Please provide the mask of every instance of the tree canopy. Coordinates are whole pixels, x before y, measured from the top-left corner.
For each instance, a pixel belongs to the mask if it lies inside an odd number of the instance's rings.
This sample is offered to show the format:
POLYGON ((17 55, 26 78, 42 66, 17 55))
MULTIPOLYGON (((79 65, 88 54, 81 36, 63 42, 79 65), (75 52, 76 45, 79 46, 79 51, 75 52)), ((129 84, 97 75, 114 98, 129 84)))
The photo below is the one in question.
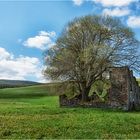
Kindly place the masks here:
POLYGON ((45 52, 45 63, 47 67, 44 72, 45 76, 50 78, 54 80, 68 81, 73 80, 79 89, 79 92, 82 96, 82 100, 85 101, 87 100, 89 92, 93 83, 100 78, 103 72, 107 70, 107 68, 114 66, 127 66, 135 70, 139 70, 140 66, 140 62, 138 50, 139 46, 139 43, 131 29, 123 25, 119 19, 114 18, 107 16, 101 16, 89 15, 84 17, 76 18, 68 24, 63 30, 61 35, 58 38, 55 45, 45 52))

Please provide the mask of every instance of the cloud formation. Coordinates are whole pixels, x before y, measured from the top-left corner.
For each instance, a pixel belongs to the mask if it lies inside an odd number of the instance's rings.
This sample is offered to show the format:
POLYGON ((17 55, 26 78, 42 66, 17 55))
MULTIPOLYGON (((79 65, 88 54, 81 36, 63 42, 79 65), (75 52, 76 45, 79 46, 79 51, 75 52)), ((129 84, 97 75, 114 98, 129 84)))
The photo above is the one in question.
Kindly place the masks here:
POLYGON ((6 60, 11 58, 12 56, 13 58, 13 55, 6 51, 4 48, 0 47, 0 61, 4 59, 6 59, 6 60))
POLYGON ((118 17, 125 16, 130 14, 131 10, 127 8, 123 8, 125 7, 121 8, 117 7, 118 8, 110 9, 107 8, 103 10, 103 15, 115 16, 118 17))
POLYGON ((75 5, 80 6, 82 3, 83 5, 84 0, 71 0, 73 1, 75 5))
POLYGON ((28 80, 27 77, 33 77, 39 81, 45 80, 43 78, 43 77, 42 73, 41 75, 42 67, 38 58, 34 57, 22 56, 21 54, 19 57, 15 57, 15 56, 4 49, 5 48, 0 47, 0 55, 1 53, 0 60, 0 79, 5 79, 24 80, 28 80))
POLYGON ((105 7, 115 6, 118 7, 127 6, 133 2, 136 2, 138 0, 94 0, 92 1, 98 4, 100 4, 105 7))
POLYGON ((140 16, 130 16, 127 21, 127 25, 133 28, 139 28, 140 26, 140 16))
POLYGON ((28 38, 27 40, 23 42, 23 45, 30 48, 37 48, 43 50, 47 49, 45 48, 50 48, 51 46, 55 44, 53 40, 56 35, 56 34, 53 30, 52 32, 40 31, 39 34, 33 37, 28 38))

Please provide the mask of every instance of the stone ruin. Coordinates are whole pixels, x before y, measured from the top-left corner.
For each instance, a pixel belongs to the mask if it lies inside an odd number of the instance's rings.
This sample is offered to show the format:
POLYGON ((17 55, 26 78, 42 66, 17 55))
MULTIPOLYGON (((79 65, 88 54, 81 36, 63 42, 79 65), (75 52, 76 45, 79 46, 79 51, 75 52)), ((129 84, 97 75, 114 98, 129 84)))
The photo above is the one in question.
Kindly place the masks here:
POLYGON ((105 108, 116 108, 128 111, 131 110, 140 110, 140 88, 138 83, 133 75, 133 72, 127 67, 113 67, 109 69, 109 78, 111 86, 110 87, 108 91, 107 97, 106 101, 97 100, 95 97, 92 101, 85 103, 81 103, 81 99, 77 96, 71 99, 68 99, 66 95, 63 95, 59 96, 60 107, 61 106, 70 107, 74 107, 81 106, 86 107, 105 108))

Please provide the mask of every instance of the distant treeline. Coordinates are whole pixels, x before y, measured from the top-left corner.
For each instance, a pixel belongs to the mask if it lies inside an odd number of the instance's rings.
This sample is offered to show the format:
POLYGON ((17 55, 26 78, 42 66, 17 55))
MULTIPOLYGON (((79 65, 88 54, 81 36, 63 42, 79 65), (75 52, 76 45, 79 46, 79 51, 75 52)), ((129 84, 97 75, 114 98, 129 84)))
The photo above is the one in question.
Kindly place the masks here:
POLYGON ((0 80, 0 89, 6 88, 10 88, 21 87, 35 85, 41 84, 41 83, 29 81, 25 81, 13 80, 0 80))

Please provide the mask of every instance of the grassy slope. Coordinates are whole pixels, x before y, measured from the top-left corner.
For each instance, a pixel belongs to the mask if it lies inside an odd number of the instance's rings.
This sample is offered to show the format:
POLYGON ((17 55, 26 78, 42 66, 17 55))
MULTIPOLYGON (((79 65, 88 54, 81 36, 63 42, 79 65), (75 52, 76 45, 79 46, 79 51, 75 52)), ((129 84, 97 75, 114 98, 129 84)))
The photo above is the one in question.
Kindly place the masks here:
POLYGON ((140 79, 137 79, 137 80, 140 86, 140 79))
POLYGON ((46 96, 50 95, 48 96, 54 95, 52 96, 57 95, 58 95, 60 94, 55 92, 58 90, 54 90, 59 86, 56 84, 45 84, 47 85, 43 84, 45 85, 41 84, 43 85, 28 86, 26 87, 14 88, 10 88, 0 89, 0 97, 5 98, 27 98, 31 97, 33 98, 38 97, 42 97, 48 95, 46 96))
MULTIPOLYGON (((80 138, 84 139, 89 138, 140 138, 140 112, 130 112, 132 113, 127 112, 108 110, 97 109, 75 108, 59 108, 58 96, 50 96, 50 90, 52 85, 46 86, 42 85, 40 86, 36 86, 21 88, 10 89, 6 89, 0 90, 0 138, 32 138, 36 139, 43 138, 80 138)), ((58 93, 51 93, 55 95, 58 93)))

